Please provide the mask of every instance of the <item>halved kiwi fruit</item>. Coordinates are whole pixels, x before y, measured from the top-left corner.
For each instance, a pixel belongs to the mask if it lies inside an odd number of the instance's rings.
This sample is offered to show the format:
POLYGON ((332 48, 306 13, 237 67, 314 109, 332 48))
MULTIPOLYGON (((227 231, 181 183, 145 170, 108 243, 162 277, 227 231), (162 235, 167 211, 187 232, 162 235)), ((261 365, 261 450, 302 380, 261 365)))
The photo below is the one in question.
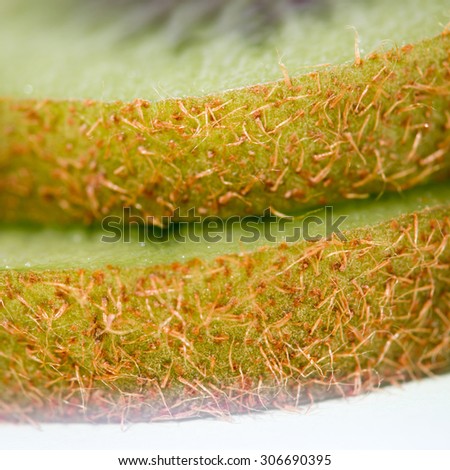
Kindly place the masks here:
POLYGON ((181 418, 296 405, 311 399, 362 392, 377 386, 449 370, 450 272, 448 180, 450 173, 449 76, 445 2, 387 1, 281 2, 276 14, 259 2, 219 2, 205 14, 205 1, 190 7, 177 2, 155 22, 156 2, 134 2, 105 9, 103 1, 91 6, 45 0, 45 7, 21 0, 2 4, 2 46, 0 56, 7 65, 0 88, 0 213, 3 223, 0 239, 0 415, 6 420, 139 420, 181 418), (116 243, 105 243, 105 219, 121 216, 130 210, 116 243), (205 236, 211 216, 234 243, 211 241, 205 236), (292 239, 279 227, 304 228, 305 219, 324 230, 292 239), (246 28, 240 14, 258 6, 257 28, 246 28), (156 225, 136 226, 128 243, 122 243, 127 222, 138 220, 156 225), (362 53, 353 33, 343 23, 354 26, 369 50, 362 53), (332 204, 336 217, 348 216, 339 228, 326 214, 332 204), (200 239, 179 243, 179 235, 196 232, 200 239), (168 99, 154 99, 164 89, 158 77, 165 77, 168 99), (228 230, 227 221, 236 216, 247 218, 228 230), (189 28, 180 26, 188 11, 194 12, 189 28), (305 68, 314 62, 349 62, 305 68), (276 225, 274 238, 265 236, 271 223, 276 225), (39 53, 30 53, 30 37, 39 53), (303 45, 309 34, 318 40, 303 45), (379 45, 388 36, 394 43, 379 45))

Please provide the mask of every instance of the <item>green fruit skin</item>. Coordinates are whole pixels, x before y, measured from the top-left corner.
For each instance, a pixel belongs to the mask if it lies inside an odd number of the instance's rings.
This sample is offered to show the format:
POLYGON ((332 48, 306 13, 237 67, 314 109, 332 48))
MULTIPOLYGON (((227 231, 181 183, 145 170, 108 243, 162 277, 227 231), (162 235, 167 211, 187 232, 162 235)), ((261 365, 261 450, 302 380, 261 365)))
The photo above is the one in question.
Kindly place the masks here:
POLYGON ((268 207, 283 213, 292 213, 310 207, 350 199, 361 199, 387 191, 399 191, 434 180, 444 180, 450 176, 450 134, 449 130, 450 88, 448 61, 450 35, 444 35, 385 53, 375 53, 358 64, 323 69, 308 75, 226 92, 215 96, 155 102, 140 100, 130 103, 117 102, 30 100, 4 97, 0 102, 0 215, 3 221, 30 221, 45 223, 97 222, 107 215, 121 214, 124 206, 133 208, 134 213, 156 224, 163 215, 173 215, 179 208, 182 214, 194 207, 200 216, 217 215, 224 218, 237 214, 261 214, 268 207))
POLYGON ((360 393, 381 386, 450 370, 450 205, 444 205, 405 215, 375 226, 347 231, 347 242, 336 239, 280 245, 244 255, 223 256, 213 261, 195 260, 149 268, 105 268, 94 271, 86 270, 4 271, 0 272, 0 418, 9 421, 143 421, 225 414, 298 405, 319 398, 360 393))

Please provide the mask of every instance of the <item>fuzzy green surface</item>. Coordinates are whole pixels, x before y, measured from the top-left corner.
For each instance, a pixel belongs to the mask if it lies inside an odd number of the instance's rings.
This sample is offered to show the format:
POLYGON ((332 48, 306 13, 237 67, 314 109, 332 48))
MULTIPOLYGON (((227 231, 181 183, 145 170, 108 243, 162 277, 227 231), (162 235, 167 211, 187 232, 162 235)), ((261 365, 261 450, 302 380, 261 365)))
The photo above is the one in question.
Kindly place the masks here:
POLYGON ((450 301, 448 268, 450 263, 450 210, 448 206, 411 213, 372 227, 347 231, 348 243, 335 240, 270 247, 252 254, 222 256, 213 261, 199 260, 147 268, 108 268, 100 270, 1 271, 0 276, 1 297, 0 312, 0 420, 74 420, 141 421, 225 414, 279 407, 290 407, 319 398, 360 393, 379 386, 447 371, 450 365, 448 308, 450 301))
POLYGON ((443 181, 450 176, 450 125, 446 113, 450 105, 448 58, 450 35, 444 33, 433 39, 368 57, 359 65, 339 66, 294 78, 205 97, 179 100, 119 102, 0 99, 0 214, 3 221, 30 221, 42 223, 93 223, 108 215, 121 213, 125 205, 141 217, 173 215, 177 208, 184 214, 194 207, 200 216, 215 215, 224 218, 238 214, 261 215, 268 206, 283 214, 348 199, 366 199, 372 194, 403 190, 434 180, 443 181))
MULTIPOLYGON (((308 213, 306 208, 345 200, 366 199, 335 206, 334 218, 344 215, 347 241, 335 239, 285 244, 281 233, 245 246, 239 239, 243 229, 235 228, 235 243, 153 243, 141 242, 101 244, 98 230, 40 228, 36 225, 3 225, 0 237, 0 420, 130 420, 183 418, 297 405, 316 397, 359 393, 378 386, 450 370, 449 340, 450 190, 444 183, 374 200, 369 195, 402 190, 434 180, 445 180, 450 174, 448 34, 344 67, 327 69, 316 74, 198 99, 124 103, 46 101, 32 98, 158 99, 164 96, 194 95, 279 78, 278 53, 292 75, 317 62, 353 61, 353 32, 343 27, 351 23, 361 34, 361 46, 367 53, 387 37, 398 45, 438 33, 447 21, 444 1, 355 2, 335 1, 326 21, 316 12, 290 19, 261 46, 248 46, 241 35, 204 33, 208 40, 175 49, 165 29, 149 33, 147 38, 120 40, 124 28, 108 16, 100 28, 82 12, 69 15, 68 3, 47 0, 42 4, 9 0, 0 6, 0 60, 9 65, 0 72, 0 105, 0 215, 4 221, 38 221, 42 223, 95 222, 130 205, 141 215, 171 215, 176 207, 197 208, 204 215, 260 214, 267 207, 300 214, 290 228, 299 227, 308 215, 323 218, 323 208, 308 213)), ((259 232, 268 225, 259 221, 259 232)))
POLYGON ((320 64, 329 63, 336 64, 352 61, 354 56, 354 32, 349 26, 356 28, 360 36, 360 47, 363 55, 379 48, 391 48, 438 34, 450 20, 450 9, 447 0, 367 0, 363 1, 335 0, 320 8, 304 8, 296 15, 287 15, 279 29, 267 30, 265 42, 256 45, 231 28, 239 16, 231 1, 216 22, 203 26, 197 35, 201 38, 180 48, 173 48, 173 38, 182 28, 192 6, 189 2, 183 6, 182 2, 164 27, 124 40, 127 30, 133 27, 133 12, 115 12, 114 8, 97 9, 90 3, 75 2, 71 0, 48 0, 36 2, 31 0, 4 0, 0 6, 0 63, 4 64, 0 72, 0 96, 50 98, 93 98, 103 100, 130 100, 134 98, 153 100, 176 96, 200 95, 243 86, 275 80, 281 76, 279 61, 284 63, 292 75, 301 74, 320 64))
MULTIPOLYGON (((228 254, 254 251, 259 247, 277 244, 287 239, 298 242, 304 240, 303 223, 308 216, 318 217, 323 224, 316 219, 310 227, 310 236, 326 237, 325 222, 325 208, 320 208, 286 219, 285 226, 280 226, 280 219, 269 222, 256 218, 248 218, 250 226, 246 226, 241 222, 227 225, 223 223, 218 225, 218 230, 205 233, 205 222, 180 226, 164 231, 132 225, 127 239, 125 226, 115 224, 114 228, 120 226, 122 235, 120 240, 113 242, 102 241, 104 236, 110 241, 114 232, 94 228, 90 229, 74 228, 58 229, 32 225, 13 226, 9 225, 0 226, 0 270, 17 270, 24 271, 48 269, 64 269, 75 268, 98 269, 108 265, 127 267, 142 267, 186 261, 193 258, 209 259, 228 254)), ((446 182, 408 191, 402 194, 389 194, 361 202, 342 203, 334 206, 333 221, 338 220, 342 216, 346 217, 338 229, 346 230, 378 224, 406 213, 448 203, 450 199, 450 187, 446 182)))

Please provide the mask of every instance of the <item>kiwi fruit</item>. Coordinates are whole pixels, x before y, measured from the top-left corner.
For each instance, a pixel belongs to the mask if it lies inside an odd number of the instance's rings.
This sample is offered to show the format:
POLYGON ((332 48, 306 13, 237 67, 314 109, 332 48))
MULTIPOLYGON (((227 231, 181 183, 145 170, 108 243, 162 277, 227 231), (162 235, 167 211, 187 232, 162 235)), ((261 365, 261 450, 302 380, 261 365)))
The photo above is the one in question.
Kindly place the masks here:
MULTIPOLYGON (((448 35, 443 35, 385 53, 375 52, 359 64, 324 68, 293 79, 283 67, 284 79, 206 96, 150 101, 119 85, 118 95, 127 101, 67 100, 83 93, 75 88, 56 93, 58 100, 43 98, 50 90, 44 81, 29 76, 34 70, 20 70, 27 80, 19 79, 17 70, 7 83, 21 81, 24 89, 31 88, 36 96, 28 99, 13 86, 9 96, 0 101, 0 118, 2 125, 0 200, 3 221, 32 221, 40 223, 91 223, 111 214, 121 214, 123 206, 132 207, 135 214, 157 223, 162 216, 173 216, 176 209, 185 214, 193 207, 200 216, 215 215, 224 218, 237 214, 260 214, 269 206, 281 214, 347 199, 361 199, 387 191, 399 191, 434 180, 443 180, 449 176, 448 99, 448 35)), ((185 56, 196 64, 195 52, 171 50, 169 44, 167 53, 173 61, 185 56)), ((119 58, 139 47, 118 42, 119 58)), ((45 46, 57 36, 40 33, 45 46)), ((255 56, 259 48, 247 45, 255 56)), ((99 57, 87 57, 88 66, 99 57)), ((248 40, 240 33, 239 44, 248 40)), ((346 32, 352 43, 354 33, 346 32)), ((120 63, 123 74, 128 67, 120 63)), ((5 62, 14 60, 5 54, 5 62)), ((351 42, 347 48, 354 54, 351 42)))
POLYGON ((74 3, 45 0, 45 9, 22 0, 3 2, 1 35, 15 38, 0 49, 3 62, 8 63, 0 87, 0 213, 3 221, 0 236, 0 417, 4 420, 134 421, 184 418, 296 406, 312 400, 364 392, 380 386, 450 370, 449 332, 450 316, 450 216, 449 45, 444 1, 427 2, 428 16, 418 2, 283 1, 277 7, 265 1, 169 2, 162 8, 154 1, 74 3), (145 223, 132 229, 129 242, 104 243, 106 219, 125 215, 145 223), (382 46, 374 20, 391 16, 403 24, 385 27, 396 43, 382 46), (304 230, 304 220, 314 221, 314 240, 302 231, 294 240, 279 228, 283 221, 304 230), (232 241, 210 242, 206 224, 212 219, 232 241), (343 231, 328 231, 328 209, 332 206, 343 231), (243 242, 243 220, 253 224, 252 240, 243 242), (358 34, 341 27, 344 10, 354 25, 358 34), (369 51, 363 52, 357 38, 366 34, 369 51), (318 44, 302 46, 307 33, 318 39, 318 44), (31 36, 39 53, 34 58, 27 44, 31 36), (307 50, 309 59, 292 61, 297 52, 307 50), (335 45, 333 30, 347 37, 335 45), (238 215, 240 223, 228 229, 227 222, 238 215), (146 65, 142 59, 153 52, 155 60, 146 65), (275 223, 275 234, 268 237, 265 229, 275 223), (178 237, 195 232, 195 240, 178 237), (167 78, 166 92, 160 81, 167 78))
MULTIPOLYGON (((313 242, 279 243, 243 253, 223 254, 212 259, 194 258, 184 262, 175 261, 151 266, 103 265, 97 269, 75 267, 76 259, 51 266, 8 269, 1 272, 2 297, 1 322, 1 417, 8 420, 135 421, 219 415, 278 407, 292 407, 316 399, 360 393, 384 385, 449 371, 449 306, 450 216, 448 204, 441 204, 431 195, 432 208, 417 210, 370 225, 345 231, 346 241, 335 238, 313 242)), ((422 195, 410 200, 412 206, 420 204, 422 195)), ((379 216, 383 219, 383 202, 379 216)))

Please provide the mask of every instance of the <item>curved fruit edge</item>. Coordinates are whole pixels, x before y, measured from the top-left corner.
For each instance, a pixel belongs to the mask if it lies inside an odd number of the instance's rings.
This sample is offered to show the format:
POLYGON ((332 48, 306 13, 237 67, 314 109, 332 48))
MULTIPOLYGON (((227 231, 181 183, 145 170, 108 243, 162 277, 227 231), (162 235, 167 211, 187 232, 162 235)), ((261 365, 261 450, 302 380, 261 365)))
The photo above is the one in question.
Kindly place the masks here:
POLYGON ((98 222, 108 215, 121 215, 124 207, 129 207, 146 222, 161 224, 161 217, 188 213, 191 208, 200 216, 215 215, 225 218, 234 215, 261 214, 269 207, 275 212, 290 213, 314 206, 352 199, 361 199, 387 191, 399 191, 434 180, 444 180, 450 177, 450 74, 448 65, 450 37, 447 31, 438 37, 386 52, 374 53, 357 64, 328 68, 303 76, 226 92, 212 96, 155 102, 137 100, 131 103, 116 102, 31 100, 6 98, 0 99, 0 213, 3 221, 30 221, 44 223, 98 222))

